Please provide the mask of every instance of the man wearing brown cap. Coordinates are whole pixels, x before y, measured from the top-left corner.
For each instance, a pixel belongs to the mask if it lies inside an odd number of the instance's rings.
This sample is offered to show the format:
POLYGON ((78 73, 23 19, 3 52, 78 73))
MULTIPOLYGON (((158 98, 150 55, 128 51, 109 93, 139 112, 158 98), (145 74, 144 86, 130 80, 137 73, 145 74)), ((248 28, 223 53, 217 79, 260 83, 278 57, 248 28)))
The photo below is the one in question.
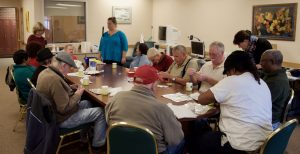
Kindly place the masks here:
POLYGON ((70 72, 71 68, 76 66, 72 58, 68 53, 64 52, 59 52, 53 60, 51 64, 48 68, 41 72, 38 78, 36 89, 48 99, 52 103, 55 108, 56 119, 59 127, 64 128, 71 128, 76 127, 82 124, 94 122, 94 136, 92 145, 97 151, 101 145, 102 147, 105 143, 105 138, 106 124, 103 111, 100 107, 96 107, 92 108, 92 106, 90 102, 86 100, 81 100, 81 97, 84 91, 84 88, 80 87, 73 89, 69 86, 65 80, 65 75, 70 72))
POLYGON ((135 73, 134 78, 134 87, 130 91, 126 91, 120 92, 114 96, 106 106, 105 108, 106 120, 108 124, 112 124, 116 122, 120 122, 122 121, 136 124, 144 127, 148 129, 153 132, 156 138, 159 153, 169 153, 167 154, 179 153, 182 151, 183 143, 183 133, 181 127, 181 125, 176 118, 173 113, 167 106, 167 105, 160 102, 155 98, 154 92, 154 88, 156 85, 156 81, 159 77, 158 78, 157 70, 151 66, 145 65, 138 68, 135 73))

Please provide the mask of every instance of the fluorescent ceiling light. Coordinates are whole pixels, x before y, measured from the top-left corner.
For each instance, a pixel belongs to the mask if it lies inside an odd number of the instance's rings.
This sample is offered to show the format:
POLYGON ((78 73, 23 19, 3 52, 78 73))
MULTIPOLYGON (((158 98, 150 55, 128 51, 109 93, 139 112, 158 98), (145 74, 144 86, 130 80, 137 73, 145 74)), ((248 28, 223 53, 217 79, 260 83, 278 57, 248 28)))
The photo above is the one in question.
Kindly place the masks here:
POLYGON ((80 5, 69 4, 61 3, 57 3, 56 5, 60 6, 73 7, 83 7, 80 5))
POLYGON ((52 6, 48 6, 45 8, 56 9, 68 9, 66 7, 52 6))

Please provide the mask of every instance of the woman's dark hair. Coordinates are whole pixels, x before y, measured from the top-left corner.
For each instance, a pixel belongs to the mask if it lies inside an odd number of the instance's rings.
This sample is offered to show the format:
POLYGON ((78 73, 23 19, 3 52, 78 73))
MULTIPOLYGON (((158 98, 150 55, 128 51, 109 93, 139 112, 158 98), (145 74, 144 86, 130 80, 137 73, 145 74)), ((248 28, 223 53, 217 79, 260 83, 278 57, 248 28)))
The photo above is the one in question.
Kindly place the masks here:
POLYGON ((32 42, 33 43, 30 43, 26 45, 26 49, 28 56, 28 57, 33 58, 35 58, 37 56, 37 52, 41 49, 42 49, 42 46, 40 44, 32 42))
POLYGON ((226 73, 233 69, 234 69, 239 72, 243 73, 246 72, 250 72, 254 77, 256 81, 260 84, 260 79, 259 74, 256 67, 255 63, 253 59, 250 55, 249 53, 242 51, 238 50, 233 52, 226 58, 224 65, 224 70, 223 74, 228 74, 226 73))
POLYGON ((111 23, 115 23, 113 24, 117 25, 117 21, 115 17, 110 17, 107 19, 113 22, 111 23))
POLYGON ((238 32, 237 32, 234 37, 233 44, 237 45, 244 41, 245 40, 250 40, 251 32, 252 31, 246 30, 242 30, 238 32))
POLYGON ((139 49, 142 55, 147 55, 148 47, 145 43, 140 43, 139 45, 139 49))
POLYGON ((17 65, 21 64, 28 59, 28 55, 27 55, 26 51, 23 50, 20 50, 16 51, 13 55, 13 59, 16 65, 17 63, 17 65))

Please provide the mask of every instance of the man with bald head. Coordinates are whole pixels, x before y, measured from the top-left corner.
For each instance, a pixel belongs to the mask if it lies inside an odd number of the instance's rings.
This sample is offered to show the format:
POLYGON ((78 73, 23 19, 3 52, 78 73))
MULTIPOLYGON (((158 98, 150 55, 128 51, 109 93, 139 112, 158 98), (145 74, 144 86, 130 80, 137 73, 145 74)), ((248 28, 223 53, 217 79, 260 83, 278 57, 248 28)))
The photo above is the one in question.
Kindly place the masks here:
POLYGON ((267 84, 271 92, 272 100, 272 122, 273 130, 274 130, 280 126, 282 117, 282 113, 284 112, 284 105, 286 101, 288 101, 290 94, 290 88, 288 79, 286 74, 286 70, 282 67, 283 57, 280 51, 275 49, 271 49, 264 52, 261 57, 260 63, 262 67, 263 73, 263 79, 267 84))

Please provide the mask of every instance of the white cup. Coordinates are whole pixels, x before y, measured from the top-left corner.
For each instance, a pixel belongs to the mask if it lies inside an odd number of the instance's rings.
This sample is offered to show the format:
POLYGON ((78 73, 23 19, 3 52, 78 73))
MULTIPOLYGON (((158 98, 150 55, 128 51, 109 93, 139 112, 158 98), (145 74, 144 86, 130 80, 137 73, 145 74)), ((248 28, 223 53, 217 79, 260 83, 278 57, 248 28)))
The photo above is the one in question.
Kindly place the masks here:
POLYGON ((102 93, 102 95, 107 95, 109 92, 108 86, 103 86, 101 87, 102 93))
POLYGON ((193 87, 193 83, 191 82, 187 82, 186 85, 186 91, 192 91, 193 87))
POLYGON ((112 68, 117 68, 117 63, 112 63, 112 68))
POLYGON ((89 76, 85 76, 84 75, 82 84, 86 86, 89 85, 89 76))

